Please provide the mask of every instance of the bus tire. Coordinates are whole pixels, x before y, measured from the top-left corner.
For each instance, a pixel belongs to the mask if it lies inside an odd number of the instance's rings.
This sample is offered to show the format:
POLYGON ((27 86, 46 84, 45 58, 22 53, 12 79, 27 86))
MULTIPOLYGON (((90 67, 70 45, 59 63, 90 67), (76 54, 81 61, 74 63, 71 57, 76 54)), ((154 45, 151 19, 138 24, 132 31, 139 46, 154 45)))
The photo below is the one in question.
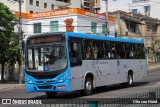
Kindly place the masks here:
POLYGON ((91 95, 93 92, 93 81, 90 77, 86 77, 84 89, 84 93, 87 97, 87 95, 91 95))
POLYGON ((57 94, 57 92, 45 92, 48 98, 54 98, 57 94))
POLYGON ((129 73, 128 76, 128 80, 127 84, 129 87, 133 86, 133 77, 132 73, 129 73))

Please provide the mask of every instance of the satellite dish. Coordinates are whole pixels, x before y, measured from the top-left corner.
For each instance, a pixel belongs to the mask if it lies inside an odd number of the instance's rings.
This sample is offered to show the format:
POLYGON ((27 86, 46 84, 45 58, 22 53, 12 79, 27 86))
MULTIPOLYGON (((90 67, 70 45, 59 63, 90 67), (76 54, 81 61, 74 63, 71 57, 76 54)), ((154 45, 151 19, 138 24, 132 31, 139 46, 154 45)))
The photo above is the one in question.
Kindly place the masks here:
POLYGON ((58 7, 59 8, 64 8, 70 5, 71 5, 70 0, 66 2, 55 1, 52 3, 53 5, 58 7))

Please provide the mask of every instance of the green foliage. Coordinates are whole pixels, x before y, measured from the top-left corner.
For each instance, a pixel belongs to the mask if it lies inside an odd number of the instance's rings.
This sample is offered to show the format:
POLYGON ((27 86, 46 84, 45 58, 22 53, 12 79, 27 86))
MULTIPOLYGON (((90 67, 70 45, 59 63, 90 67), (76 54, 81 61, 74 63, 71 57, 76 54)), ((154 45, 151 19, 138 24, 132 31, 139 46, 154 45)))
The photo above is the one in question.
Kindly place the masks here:
POLYGON ((157 39, 155 42, 155 44, 160 44, 160 39, 157 39))
MULTIPOLYGON (((0 3, 0 64, 5 65, 3 64, 8 63, 12 64, 17 60, 14 58, 18 56, 18 44, 17 35, 18 34, 14 33, 14 28, 15 24, 19 21, 17 19, 8 8, 9 7, 7 7, 2 3, 0 3)), ((3 69, 2 70, 3 72, 3 69)))
POLYGON ((155 42, 156 47, 157 46, 154 50, 154 54, 157 56, 160 56, 160 39, 157 39, 155 42))

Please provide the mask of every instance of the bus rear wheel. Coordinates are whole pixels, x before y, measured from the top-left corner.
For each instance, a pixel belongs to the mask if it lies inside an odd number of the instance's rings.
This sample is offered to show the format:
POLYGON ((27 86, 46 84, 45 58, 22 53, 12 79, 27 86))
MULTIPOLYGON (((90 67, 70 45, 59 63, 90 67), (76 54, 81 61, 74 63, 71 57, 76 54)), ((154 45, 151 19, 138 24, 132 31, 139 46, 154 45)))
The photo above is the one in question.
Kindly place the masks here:
POLYGON ((85 86, 84 93, 86 95, 91 95, 93 92, 93 80, 89 77, 87 77, 85 81, 85 85, 84 88, 85 86))
POLYGON ((50 98, 54 98, 57 94, 57 92, 46 92, 47 97, 50 98))

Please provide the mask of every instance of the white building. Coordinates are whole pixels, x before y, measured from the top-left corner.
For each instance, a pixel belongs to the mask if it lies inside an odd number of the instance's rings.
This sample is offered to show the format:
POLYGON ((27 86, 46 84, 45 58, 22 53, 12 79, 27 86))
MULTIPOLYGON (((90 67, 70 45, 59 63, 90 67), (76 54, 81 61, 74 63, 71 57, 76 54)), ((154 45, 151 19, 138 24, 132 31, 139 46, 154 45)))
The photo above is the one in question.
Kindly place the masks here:
MULTIPOLYGON (((51 11, 45 12, 36 13, 30 14, 24 13, 26 14, 22 14, 23 19, 22 24, 23 31, 25 36, 27 36, 31 35, 35 33, 54 32, 60 31, 63 32, 69 31, 83 33, 87 33, 91 32, 95 34, 105 34, 106 32, 105 17, 104 15, 88 12, 87 11, 75 8, 71 9, 64 9, 51 11)), ((109 28, 110 34, 113 34, 114 36, 115 26, 114 19, 113 17, 109 17, 109 28)), ((18 16, 18 12, 17 11, 16 16, 18 16)))
POLYGON ((144 15, 150 16, 151 17, 160 19, 160 14, 156 12, 159 10, 160 10, 160 0, 132 0, 132 5, 130 6, 130 10, 133 14, 140 13, 144 15))
MULTIPOLYGON (((108 0, 108 11, 112 12, 117 10, 128 11, 129 11, 129 6, 131 5, 131 1, 133 0, 108 0)), ((102 13, 106 12, 106 8, 105 1, 104 0, 100 0, 100 5, 101 3, 100 8, 101 6, 100 11, 100 13, 102 13)))
MULTIPOLYGON (((59 5, 60 7, 62 6, 66 6, 70 5, 69 0, 21 0, 22 2, 22 12, 25 13, 32 13, 41 12, 53 10, 58 9, 59 5)), ((19 5, 17 1, 18 0, 0 0, 0 2, 5 4, 6 6, 10 8, 10 10, 15 11, 19 11, 19 5)), ((72 3, 71 7, 73 5, 72 3)))
MULTIPOLYGON (((108 10, 111 12, 119 10, 125 11, 129 13, 136 14, 138 13, 149 16, 151 17, 160 19, 160 13, 159 15, 156 11, 160 10, 160 1, 158 0, 122 0, 124 1, 120 0, 108 0, 108 10)), ((103 0, 101 0, 101 6, 100 13, 104 13, 106 11, 105 8, 105 4, 103 0)))

